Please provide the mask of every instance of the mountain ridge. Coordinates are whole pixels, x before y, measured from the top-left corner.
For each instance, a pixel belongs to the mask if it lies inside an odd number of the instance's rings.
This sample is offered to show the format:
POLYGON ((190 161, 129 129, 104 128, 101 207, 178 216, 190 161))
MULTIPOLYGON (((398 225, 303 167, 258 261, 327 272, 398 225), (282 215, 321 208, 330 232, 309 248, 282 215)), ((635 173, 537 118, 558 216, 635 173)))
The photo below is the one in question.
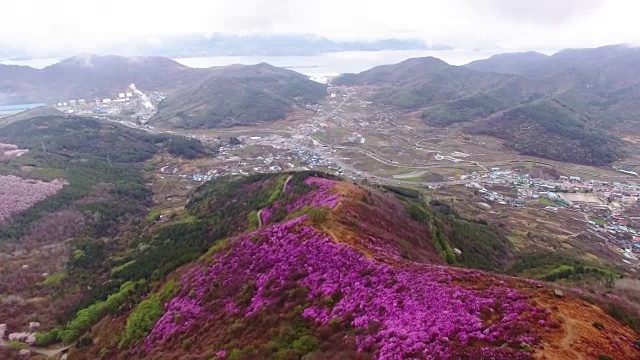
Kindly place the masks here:
MULTIPOLYGON (((202 228, 225 212, 239 222, 263 214, 263 226, 259 228, 237 229, 235 235, 215 238, 207 234, 209 247, 193 263, 168 274, 139 305, 125 312, 106 317, 84 336, 93 339, 81 349, 72 349, 69 356, 81 359, 102 356, 117 359, 150 357, 165 359, 197 354, 220 359, 295 358, 328 359, 333 358, 380 359, 411 356, 424 359, 436 354, 443 358, 478 359, 531 359, 537 354, 559 359, 570 359, 580 356, 594 357, 605 353, 625 359, 637 351, 626 338, 633 338, 633 332, 606 315, 596 307, 585 307, 582 300, 567 290, 563 298, 553 298, 551 289, 542 283, 466 269, 442 266, 447 262, 467 261, 450 250, 452 245, 439 216, 423 207, 412 192, 392 188, 387 192, 364 188, 321 173, 293 173, 222 180, 200 187, 186 207, 193 227, 202 228), (570 331, 570 324, 581 324, 580 347, 563 346, 564 331, 570 331), (607 330, 607 336, 591 326, 590 321, 600 321, 607 330), (232 207, 225 211, 214 210, 233 198, 232 207), (611 337, 619 341, 618 347, 605 345, 611 337)), ((115 277, 135 282, 143 268, 143 258, 124 267, 115 277)), ((157 249, 162 238, 141 243, 157 249)), ((73 329, 73 321, 60 330, 62 335, 73 329)))

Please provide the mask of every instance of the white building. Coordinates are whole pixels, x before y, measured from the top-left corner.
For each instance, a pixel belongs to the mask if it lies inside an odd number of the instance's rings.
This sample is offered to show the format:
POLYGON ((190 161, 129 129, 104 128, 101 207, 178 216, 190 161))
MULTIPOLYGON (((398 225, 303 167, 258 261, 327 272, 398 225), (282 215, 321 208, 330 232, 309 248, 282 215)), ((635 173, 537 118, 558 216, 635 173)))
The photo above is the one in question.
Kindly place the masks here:
POLYGON ((119 93, 118 96, 118 98, 125 98, 125 93, 119 93))
POLYGON ((108 98, 104 98, 102 102, 106 104, 111 102, 112 100, 108 98))

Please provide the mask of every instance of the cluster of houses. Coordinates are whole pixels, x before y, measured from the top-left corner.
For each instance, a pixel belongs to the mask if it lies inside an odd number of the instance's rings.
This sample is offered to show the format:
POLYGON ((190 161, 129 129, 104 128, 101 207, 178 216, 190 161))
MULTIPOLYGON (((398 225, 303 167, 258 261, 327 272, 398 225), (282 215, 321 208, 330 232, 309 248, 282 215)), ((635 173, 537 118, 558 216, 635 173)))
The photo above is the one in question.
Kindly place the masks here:
POLYGON ((640 186, 632 183, 608 182, 589 180, 584 180, 576 176, 561 176, 556 180, 537 179, 515 171, 494 168, 487 174, 481 174, 473 173, 462 177, 471 180, 466 186, 475 188, 482 201, 477 204, 480 208, 487 209, 491 207, 490 203, 520 207, 533 203, 544 206, 544 210, 551 212, 557 212, 559 208, 585 213, 593 216, 593 220, 585 220, 585 230, 597 235, 603 240, 602 244, 622 254, 625 261, 637 261, 636 253, 640 255, 640 231, 635 229, 636 223, 640 218, 625 214, 640 197, 640 186), (508 187, 516 190, 517 195, 507 196, 491 190, 492 187, 508 187))

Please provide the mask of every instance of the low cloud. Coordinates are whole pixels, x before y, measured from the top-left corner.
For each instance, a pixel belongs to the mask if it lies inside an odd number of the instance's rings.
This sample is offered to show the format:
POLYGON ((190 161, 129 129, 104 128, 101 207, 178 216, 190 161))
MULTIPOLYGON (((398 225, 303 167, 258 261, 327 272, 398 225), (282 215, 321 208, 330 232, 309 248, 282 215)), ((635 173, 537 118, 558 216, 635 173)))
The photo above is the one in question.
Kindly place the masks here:
POLYGON ((178 4, 146 0, 3 0, 0 4, 0 41, 29 50, 33 54, 55 56, 56 50, 61 48, 92 52, 122 46, 130 53, 135 54, 136 47, 125 42, 132 39, 155 44, 166 35, 181 34, 265 34, 282 33, 315 34, 337 40, 369 40, 393 37, 417 37, 429 43, 444 44, 460 48, 551 49, 569 47, 587 47, 626 42, 640 42, 636 16, 640 9, 640 3, 622 0, 452 0, 432 2, 413 0, 269 0, 181 0, 178 4))
POLYGON ((578 16, 594 12, 604 4, 605 0, 502 0, 469 0, 469 5, 482 8, 482 10, 497 14, 496 15, 515 22, 521 22, 535 24, 563 24, 578 16))

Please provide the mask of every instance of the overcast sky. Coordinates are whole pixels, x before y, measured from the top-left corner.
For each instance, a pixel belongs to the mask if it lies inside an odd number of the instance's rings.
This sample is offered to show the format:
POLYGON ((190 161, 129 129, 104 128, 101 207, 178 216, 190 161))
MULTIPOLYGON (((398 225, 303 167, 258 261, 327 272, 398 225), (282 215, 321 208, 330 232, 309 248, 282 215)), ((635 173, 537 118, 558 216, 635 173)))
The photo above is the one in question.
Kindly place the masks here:
POLYGON ((514 50, 539 49, 556 49, 568 47, 590 47, 623 42, 640 43, 640 2, 627 0, 331 0, 61 0, 1 0, 0 5, 0 42, 23 45, 33 49, 47 49, 69 47, 89 50, 103 43, 133 37, 153 38, 158 35, 182 33, 312 33, 338 40, 418 37, 431 43, 444 44, 459 48, 500 48, 514 50))

